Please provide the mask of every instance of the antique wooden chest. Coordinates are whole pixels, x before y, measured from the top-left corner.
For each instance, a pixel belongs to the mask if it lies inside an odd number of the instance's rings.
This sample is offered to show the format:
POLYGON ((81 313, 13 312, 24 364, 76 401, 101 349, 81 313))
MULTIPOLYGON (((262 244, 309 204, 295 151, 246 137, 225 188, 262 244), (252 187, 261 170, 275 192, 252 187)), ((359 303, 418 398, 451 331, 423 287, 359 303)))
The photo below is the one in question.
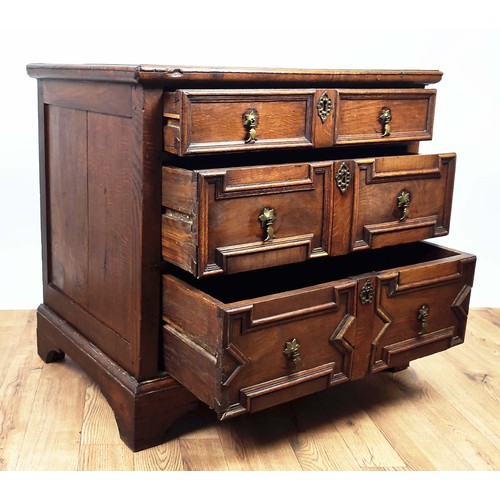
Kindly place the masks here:
POLYGON ((30 64, 27 73, 38 79, 44 300, 38 311, 38 351, 47 363, 68 355, 96 380, 115 413, 121 437, 134 451, 159 444, 174 420, 201 404, 208 404, 221 419, 259 410, 380 371, 404 369, 411 360, 463 343, 476 257, 423 241, 449 232, 456 158, 454 153, 419 154, 419 141, 432 139, 436 89, 426 88, 442 79, 440 71, 354 71, 30 64))

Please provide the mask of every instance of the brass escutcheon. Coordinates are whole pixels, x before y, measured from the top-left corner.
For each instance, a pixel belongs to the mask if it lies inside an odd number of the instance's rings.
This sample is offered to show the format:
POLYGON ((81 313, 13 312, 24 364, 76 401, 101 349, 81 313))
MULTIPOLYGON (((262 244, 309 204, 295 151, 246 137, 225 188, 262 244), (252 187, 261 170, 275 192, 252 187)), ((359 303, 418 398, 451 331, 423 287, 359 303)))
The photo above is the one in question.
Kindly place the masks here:
POLYGON ((374 293, 374 289, 370 281, 371 280, 367 280, 361 290, 359 296, 360 300, 363 305, 369 304, 373 301, 374 293))
POLYGON ((410 214, 409 215, 409 210, 408 208, 411 202, 411 193, 408 191, 404 190, 403 189, 397 197, 397 208, 401 210, 402 210, 402 214, 399 220, 401 222, 408 218, 410 214))
POLYGON ((428 319, 430 307, 426 304, 424 304, 418 309, 417 314, 417 320, 422 323, 421 324, 421 330, 419 334, 425 333, 427 331, 428 323, 428 319))
POLYGON ((389 136, 391 132, 390 123, 392 116, 391 110, 388 108, 383 108, 379 117, 379 121, 382 125, 382 136, 380 137, 385 137, 389 136))
POLYGON ((244 143, 255 143, 257 139, 257 135, 256 128, 258 124, 259 116, 258 118, 258 113, 256 109, 251 108, 246 111, 243 115, 243 125, 247 130, 247 136, 244 143))
POLYGON ((349 186, 351 178, 351 176, 349 168, 345 162, 342 162, 341 166, 340 166, 335 175, 336 184, 341 193, 344 194, 349 186))
POLYGON ((300 345, 295 338, 290 341, 286 342, 284 351, 283 352, 289 361, 293 361, 295 369, 300 370, 302 367, 302 361, 300 357, 300 351, 299 353, 300 345))
POLYGON ((333 104, 331 99, 328 95, 326 91, 325 91, 318 100, 317 105, 317 112, 323 124, 333 108, 333 104))
POLYGON ((276 219, 276 215, 273 208, 264 208, 259 216, 259 220, 262 228, 266 230, 266 235, 264 241, 265 242, 275 238, 274 232, 273 225, 276 219))

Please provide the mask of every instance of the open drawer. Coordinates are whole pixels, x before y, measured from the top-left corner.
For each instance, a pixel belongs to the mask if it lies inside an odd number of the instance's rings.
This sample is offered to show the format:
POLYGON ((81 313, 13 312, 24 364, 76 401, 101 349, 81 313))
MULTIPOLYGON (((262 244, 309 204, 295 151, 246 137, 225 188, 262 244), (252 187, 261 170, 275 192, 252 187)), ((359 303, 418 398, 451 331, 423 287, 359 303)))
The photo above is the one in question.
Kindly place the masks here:
POLYGON ((164 93, 164 151, 181 156, 204 153, 250 151, 289 148, 318 148, 349 144, 366 144, 420 141, 432 139, 436 90, 431 89, 352 89, 314 88, 310 89, 291 88, 287 89, 182 89, 164 93))
POLYGON ((162 222, 162 253, 165 260, 199 277, 235 273, 304 261, 312 258, 346 254, 352 251, 418 241, 447 234, 450 220, 455 164, 455 154, 411 155, 315 162, 190 170, 168 166, 163 167, 162 203, 164 207, 162 222))
POLYGON ((254 271, 234 276, 220 276, 198 281, 186 274, 182 276, 164 275, 163 282, 164 355, 166 370, 195 395, 214 409, 221 419, 242 413, 255 411, 297 398, 374 372, 404 365, 413 359, 446 349, 463 341, 475 264, 475 256, 426 243, 414 243, 404 245, 260 271, 254 271))

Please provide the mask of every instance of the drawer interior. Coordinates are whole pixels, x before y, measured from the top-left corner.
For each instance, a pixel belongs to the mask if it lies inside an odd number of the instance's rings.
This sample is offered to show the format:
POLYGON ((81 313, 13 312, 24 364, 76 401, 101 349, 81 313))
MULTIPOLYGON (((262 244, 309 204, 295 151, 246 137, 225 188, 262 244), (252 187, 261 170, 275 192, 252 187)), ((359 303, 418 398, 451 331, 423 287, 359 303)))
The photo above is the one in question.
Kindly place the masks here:
POLYGON ((238 274, 215 276, 207 280, 203 279, 197 280, 189 274, 179 270, 170 272, 177 275, 192 286, 225 303, 240 301, 302 288, 332 281, 379 271, 413 265, 455 256, 459 253, 427 242, 418 242, 373 250, 368 252, 362 251, 332 258, 323 258, 269 269, 252 271, 238 274))
POLYGON ((196 170, 212 168, 225 168, 229 167, 297 163, 304 163, 320 161, 330 161, 347 159, 398 156, 415 153, 409 152, 408 143, 390 144, 392 145, 377 144, 370 146, 343 146, 335 149, 329 148, 320 148, 308 150, 286 150, 255 151, 229 154, 221 153, 216 153, 209 155, 201 155, 187 158, 168 153, 163 153, 163 164, 171 166, 183 168, 187 170, 196 170))

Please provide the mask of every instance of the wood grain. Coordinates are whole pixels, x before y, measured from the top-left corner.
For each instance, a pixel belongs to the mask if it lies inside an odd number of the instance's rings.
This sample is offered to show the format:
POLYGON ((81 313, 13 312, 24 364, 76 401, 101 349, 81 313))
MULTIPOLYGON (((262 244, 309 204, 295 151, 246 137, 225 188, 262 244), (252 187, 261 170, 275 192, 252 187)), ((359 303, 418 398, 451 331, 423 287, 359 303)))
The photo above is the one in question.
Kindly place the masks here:
POLYGON ((325 70, 273 68, 230 68, 156 65, 147 64, 137 65, 110 65, 96 64, 92 65, 32 63, 27 66, 28 73, 31 77, 45 79, 85 79, 93 81, 116 81, 162 85, 169 87, 176 87, 181 83, 188 86, 198 83, 204 85, 214 84, 219 87, 223 84, 228 86, 235 85, 240 88, 245 85, 268 84, 280 87, 289 84, 296 86, 305 85, 309 86, 319 82, 323 84, 344 84, 348 86, 379 86, 383 84, 399 87, 414 85, 419 86, 440 82, 443 73, 437 70, 325 70))
POLYGON ((173 94, 166 94, 164 113, 166 124, 164 132, 164 150, 181 156, 199 153, 230 151, 248 151, 282 147, 313 147, 312 135, 314 115, 313 102, 316 90, 282 89, 273 91, 263 90, 195 90, 178 90, 173 94), (244 124, 243 117, 250 109, 257 113, 256 140, 247 143, 248 131, 244 124))
POLYGON ((375 261, 383 268, 390 263, 389 269, 375 271, 371 253, 361 252, 348 255, 343 266, 333 259, 320 263, 310 260, 294 271, 293 276, 287 275, 287 269, 275 269, 262 280, 263 271, 233 276, 186 282, 171 274, 163 276, 164 331, 164 358, 167 371, 198 398, 212 408, 221 420, 241 413, 256 411, 325 389, 329 386, 363 377, 375 372, 406 365, 409 361, 447 349, 463 341, 468 307, 467 301, 472 283, 473 256, 424 243, 380 249, 375 261), (300 345, 301 367, 297 369, 283 354, 286 343, 295 338, 300 345), (374 299, 355 308, 360 289, 367 281, 365 268, 370 272, 374 299), (425 304, 430 314, 424 326, 418 319, 418 311, 425 304), (337 273, 336 280, 329 281, 329 272, 337 273), (396 251, 399 255, 397 264, 392 260, 396 251))
POLYGON ((86 133, 87 115, 85 111, 63 108, 55 106, 46 106, 46 129, 47 141, 46 145, 47 167, 46 173, 48 189, 46 201, 50 215, 48 240, 50 245, 49 272, 48 281, 70 299, 86 309, 88 302, 88 268, 89 254, 88 250, 87 187, 87 137, 86 133))
POLYGON ((131 452, 119 438, 112 411, 95 384, 68 358, 62 363, 43 364, 36 354, 34 311, 1 311, 0 317, 0 470, 325 470, 500 470, 500 424, 498 342, 500 330, 500 309, 471 309, 466 343, 454 349, 412 362, 410 368, 396 374, 383 373, 324 391, 272 409, 219 423, 208 409, 187 415, 172 427, 167 443, 136 453, 131 452))
POLYGON ((165 211, 162 223, 162 251, 164 259, 199 277, 227 274, 281 265, 328 255, 332 256, 346 254, 352 251, 371 249, 417 241, 448 234, 450 221, 456 158, 454 154, 412 155, 290 164, 272 164, 247 167, 189 169, 169 166, 162 168, 162 203, 165 211), (258 219, 265 207, 272 208, 276 217, 272 225, 274 237, 265 243, 265 232, 258 219), (350 184, 342 194, 336 185, 336 174, 343 165, 350 170, 350 184), (401 221, 403 211, 398 206, 398 197, 403 190, 410 193, 408 217, 401 221))
POLYGON ((89 239, 89 298, 88 309, 90 313, 116 332, 130 344, 136 336, 139 326, 135 314, 139 297, 138 249, 135 243, 140 231, 140 171, 135 161, 133 152, 134 132, 132 119, 88 112, 88 133, 89 149, 88 153, 89 239))
POLYGON ((384 90, 375 91, 359 90, 336 90, 336 116, 334 128, 334 144, 353 144, 365 142, 391 142, 401 140, 428 140, 432 137, 436 89, 416 90, 418 89, 404 90, 384 90), (393 114, 390 123, 391 132, 386 136, 382 136, 382 126, 379 120, 381 109, 389 108, 393 114))

